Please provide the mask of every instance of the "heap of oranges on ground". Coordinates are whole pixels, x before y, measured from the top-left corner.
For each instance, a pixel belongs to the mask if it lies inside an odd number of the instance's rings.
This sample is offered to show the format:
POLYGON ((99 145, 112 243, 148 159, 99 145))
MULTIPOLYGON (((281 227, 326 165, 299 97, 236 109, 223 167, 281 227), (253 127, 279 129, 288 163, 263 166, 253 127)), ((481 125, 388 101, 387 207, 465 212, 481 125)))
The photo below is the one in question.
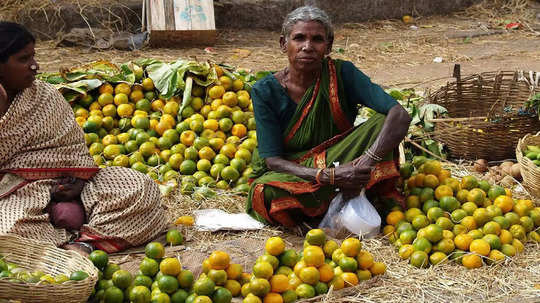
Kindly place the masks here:
POLYGON ((465 176, 460 179, 452 177, 450 171, 442 168, 439 161, 418 157, 413 160, 413 164, 406 163, 401 170, 405 185, 407 209, 404 211, 397 209, 389 213, 386 218, 387 225, 383 228, 383 232, 396 247, 402 259, 408 259, 410 264, 417 267, 426 267, 453 260, 468 268, 478 268, 486 264, 501 262, 521 252, 524 248, 523 243, 528 240, 539 242, 540 207, 535 207, 531 200, 513 199, 511 191, 483 180, 479 181, 473 176, 465 176))
POLYGON ((238 191, 248 191, 247 176, 251 170, 250 165, 252 153, 257 145, 253 107, 249 92, 244 89, 244 81, 223 75, 222 67, 214 66, 219 77, 215 83, 208 87, 193 85, 190 104, 180 112, 182 100, 178 95, 166 100, 161 96, 154 86, 152 79, 139 77, 139 83, 132 85, 125 83, 119 83, 114 86, 107 83, 82 97, 72 105, 77 122, 83 128, 87 145, 95 163, 101 166, 117 166, 130 167, 162 182, 178 179, 180 175, 190 177, 182 179, 183 192, 190 193, 196 185, 228 189, 235 186, 238 191))
MULTIPOLYGON (((145 249, 145 258, 141 261, 138 273, 134 276, 117 265, 108 262, 108 255, 102 251, 94 251, 89 257, 99 270, 99 280, 90 301, 110 303, 130 302, 187 303, 230 303, 233 297, 243 297, 243 303, 290 303, 299 299, 310 298, 327 293, 330 287, 337 290, 356 285, 360 282, 385 273, 386 267, 383 263, 374 261, 373 255, 362 249, 362 243, 356 238, 347 238, 340 245, 332 240, 327 240, 324 232, 318 228, 307 232, 303 251, 298 253, 293 249, 286 249, 285 241, 279 237, 270 237, 265 244, 265 253, 257 258, 251 273, 244 272, 244 266, 232 263, 229 255, 223 251, 214 251, 202 264, 202 272, 196 280, 191 270, 183 269, 179 258, 166 257, 163 245, 157 242, 150 242, 145 249)), ((172 229, 167 236, 167 241, 172 244, 180 244, 182 239, 172 229)))

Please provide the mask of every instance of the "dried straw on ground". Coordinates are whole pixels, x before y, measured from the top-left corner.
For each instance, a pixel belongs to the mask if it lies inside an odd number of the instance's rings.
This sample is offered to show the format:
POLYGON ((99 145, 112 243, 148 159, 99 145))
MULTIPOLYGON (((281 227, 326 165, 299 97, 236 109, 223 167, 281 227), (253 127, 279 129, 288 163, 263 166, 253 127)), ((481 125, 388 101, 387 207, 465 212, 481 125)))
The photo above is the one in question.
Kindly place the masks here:
MULTIPOLYGON (((91 26, 109 30, 112 32, 127 31, 137 31, 140 27, 140 12, 134 11, 132 8, 134 4, 138 4, 138 0, 65 0, 2 0, 0 7, 0 20, 7 20, 26 24, 38 22, 41 29, 47 28, 55 30, 42 31, 37 28, 33 29, 47 37, 47 32, 55 32, 66 28, 70 28, 70 24, 66 24, 80 18, 92 30, 91 26), (137 28, 133 28, 133 25, 127 19, 138 18, 139 20, 137 28), (72 14, 66 16, 66 8, 70 7, 72 14)), ((48 37, 54 39, 57 37, 48 37)))

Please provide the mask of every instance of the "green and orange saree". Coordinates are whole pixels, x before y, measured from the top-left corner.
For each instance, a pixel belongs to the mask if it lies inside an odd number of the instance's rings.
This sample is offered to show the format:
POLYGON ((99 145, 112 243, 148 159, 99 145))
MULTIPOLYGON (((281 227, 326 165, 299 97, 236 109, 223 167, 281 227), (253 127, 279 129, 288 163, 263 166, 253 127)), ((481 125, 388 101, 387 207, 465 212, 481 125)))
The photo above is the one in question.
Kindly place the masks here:
MULTIPOLYGON (((284 158, 308 167, 321 168, 330 167, 337 163, 347 163, 361 156, 376 139, 385 121, 385 115, 377 114, 358 127, 353 127, 353 123, 344 111, 347 106, 340 70, 343 61, 327 59, 323 64, 321 75, 314 85, 308 89, 298 105, 283 134, 284 158)), ((298 214, 310 217, 317 217, 324 214, 336 192, 336 186, 321 186, 293 175, 271 171, 266 166, 265 161, 256 150, 253 156, 253 172, 250 179, 251 184, 246 211, 260 221, 292 227, 299 223, 298 214)), ((401 203, 401 199, 395 187, 399 174, 395 153, 390 153, 375 167, 371 174, 371 178, 366 188, 381 196, 394 199, 401 203)))

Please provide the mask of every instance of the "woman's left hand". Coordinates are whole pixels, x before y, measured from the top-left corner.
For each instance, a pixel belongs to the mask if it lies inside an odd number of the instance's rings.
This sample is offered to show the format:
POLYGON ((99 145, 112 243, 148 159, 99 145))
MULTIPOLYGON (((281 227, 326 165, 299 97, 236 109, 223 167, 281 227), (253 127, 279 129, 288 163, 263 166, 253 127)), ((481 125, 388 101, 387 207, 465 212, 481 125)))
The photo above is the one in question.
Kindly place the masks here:
POLYGON ((51 196, 52 200, 58 202, 71 201, 78 200, 86 181, 71 177, 66 177, 58 180, 58 182, 51 190, 51 196))

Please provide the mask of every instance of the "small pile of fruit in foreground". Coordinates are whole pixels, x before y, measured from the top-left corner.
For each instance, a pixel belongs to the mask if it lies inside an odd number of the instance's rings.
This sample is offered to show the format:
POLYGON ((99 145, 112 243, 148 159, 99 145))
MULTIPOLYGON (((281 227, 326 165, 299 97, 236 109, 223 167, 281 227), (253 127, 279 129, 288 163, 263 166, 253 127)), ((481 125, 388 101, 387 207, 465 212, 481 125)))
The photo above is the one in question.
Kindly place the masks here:
POLYGON ((426 267, 453 260, 468 268, 477 268, 487 264, 498 263, 519 253, 524 249, 523 243, 528 240, 539 242, 540 236, 537 230, 540 225, 540 207, 535 207, 531 200, 516 200, 512 198, 511 191, 502 187, 490 184, 486 181, 479 181, 473 176, 465 176, 460 180, 452 177, 450 171, 442 168, 439 161, 416 157, 411 164, 406 162, 401 171, 405 185, 407 209, 404 213, 398 208, 388 214, 383 232, 396 247, 402 259, 407 259, 411 265, 418 267, 426 267))
POLYGON ((208 87, 193 85, 189 105, 182 108, 182 97, 176 96, 165 98, 156 89, 152 80, 140 74, 139 82, 132 85, 122 82, 114 85, 106 83, 82 96, 71 104, 77 121, 84 131, 86 143, 95 162, 99 167, 114 166, 130 167, 162 182, 175 181, 182 176, 182 193, 191 194, 198 186, 223 189, 233 188, 239 192, 248 192, 247 177, 251 171, 250 164, 253 152, 257 145, 252 101, 243 81, 226 75, 221 67, 213 66, 219 79, 208 87))
POLYGON ((4 257, 0 254, 0 279, 16 283, 25 283, 48 284, 61 284, 70 281, 81 281, 86 279, 90 275, 83 271, 76 271, 68 275, 66 274, 59 274, 54 276, 50 274, 47 274, 40 270, 29 271, 17 265, 17 264, 5 261, 4 257))
POLYGON ((261 302, 284 303, 293 302, 298 299, 306 299, 327 293, 330 287, 336 290, 356 285, 361 281, 370 279, 374 275, 379 275, 385 273, 386 267, 382 262, 374 262, 373 257, 369 252, 362 250, 361 242, 355 238, 346 238, 341 245, 332 240, 327 240, 324 231, 317 228, 308 232, 305 239, 303 252, 299 254, 294 249, 285 249, 285 242, 279 237, 272 237, 267 240, 265 246, 265 254, 259 257, 253 266, 252 277, 249 282, 242 285, 242 293, 245 303, 261 302))
POLYGON ((193 285, 194 278, 192 272, 182 268, 179 258, 165 257, 165 250, 162 244, 157 242, 151 242, 145 246, 145 257, 141 262, 137 273, 134 277, 130 272, 123 270, 116 264, 108 262, 108 255, 104 252, 100 250, 93 251, 90 255, 89 258, 99 270, 99 279, 95 287, 95 291, 89 300, 91 302, 119 303, 124 302, 185 302, 193 285))

